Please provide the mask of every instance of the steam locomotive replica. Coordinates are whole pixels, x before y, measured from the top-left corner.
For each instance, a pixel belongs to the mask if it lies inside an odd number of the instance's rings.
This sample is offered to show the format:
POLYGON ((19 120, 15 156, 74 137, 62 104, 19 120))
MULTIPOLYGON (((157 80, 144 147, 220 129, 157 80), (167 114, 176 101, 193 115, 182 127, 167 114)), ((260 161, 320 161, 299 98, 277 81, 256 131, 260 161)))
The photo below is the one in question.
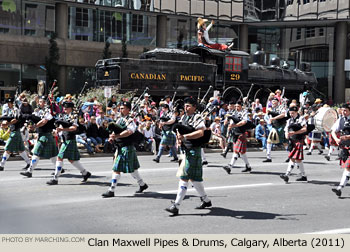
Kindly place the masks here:
POLYGON ((176 93, 177 97, 191 96, 200 98, 202 92, 206 92, 211 86, 222 94, 224 100, 228 101, 245 97, 251 88, 250 99, 260 98, 262 102, 267 99, 268 94, 276 89, 285 87, 286 96, 296 98, 302 91, 314 89, 317 85, 317 80, 308 63, 294 64, 300 68, 291 69, 287 63, 281 64, 280 59, 276 57, 271 59, 268 65, 264 63, 266 58, 264 51, 258 51, 251 57, 248 53, 241 51, 221 51, 201 46, 195 46, 186 51, 177 49, 158 48, 141 54, 139 59, 123 58, 114 58, 98 60, 96 64, 96 86, 106 86, 119 85, 122 92, 137 90, 141 93, 147 86, 153 99, 155 99, 176 93))

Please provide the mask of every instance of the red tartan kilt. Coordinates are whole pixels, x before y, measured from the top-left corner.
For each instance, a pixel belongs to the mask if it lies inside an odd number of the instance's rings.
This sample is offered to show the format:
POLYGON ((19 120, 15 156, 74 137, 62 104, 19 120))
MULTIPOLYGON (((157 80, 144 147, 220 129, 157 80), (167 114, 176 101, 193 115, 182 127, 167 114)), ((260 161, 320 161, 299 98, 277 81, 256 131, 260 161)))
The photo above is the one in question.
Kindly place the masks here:
POLYGON ((345 162, 341 160, 340 159, 340 164, 342 168, 350 168, 350 155, 349 157, 345 162))
POLYGON ((240 153, 242 154, 246 153, 247 145, 246 135, 244 134, 240 134, 238 138, 234 145, 233 151, 236 153, 240 153))
MULTIPOLYGON (((332 132, 328 133, 329 135, 329 141, 331 146, 338 146, 338 145, 335 141, 331 133, 332 132)), ((338 134, 337 132, 337 136, 340 136, 338 134)))
POLYGON ((288 157, 291 159, 302 160, 304 159, 303 152, 303 142, 301 139, 300 141, 294 142, 292 143, 294 143, 294 147, 291 152, 290 152, 288 157))

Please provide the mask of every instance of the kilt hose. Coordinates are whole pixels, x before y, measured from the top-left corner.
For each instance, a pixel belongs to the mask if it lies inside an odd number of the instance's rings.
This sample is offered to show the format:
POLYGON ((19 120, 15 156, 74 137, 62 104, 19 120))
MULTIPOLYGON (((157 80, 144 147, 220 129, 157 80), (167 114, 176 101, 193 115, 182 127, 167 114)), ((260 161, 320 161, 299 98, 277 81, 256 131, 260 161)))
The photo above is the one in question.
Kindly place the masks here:
POLYGON ((304 140, 303 139, 301 140, 292 140, 293 148, 290 152, 288 156, 288 158, 298 160, 302 160, 304 159, 303 150, 303 144, 304 140))
POLYGON ((116 158, 113 167, 113 171, 127 173, 132 173, 139 168, 140 168, 140 165, 136 154, 136 150, 134 146, 130 145, 122 147, 118 150, 118 154, 116 158))
POLYGON ((174 146, 176 142, 176 136, 174 132, 172 131, 162 131, 162 138, 160 144, 161 145, 174 146))
POLYGON ((23 152, 25 149, 22 137, 19 129, 15 131, 13 131, 10 133, 10 137, 7 142, 4 149, 5 151, 14 152, 23 152))
POLYGON ((191 180, 199 182, 203 181, 202 156, 201 158, 201 147, 192 147, 191 149, 187 149, 185 152, 185 159, 184 174, 187 174, 183 176, 180 176, 180 179, 187 180, 191 180))
POLYGON ((50 133, 40 133, 39 136, 39 138, 33 149, 33 154, 40 157, 41 158, 45 158, 49 159, 58 155, 58 149, 56 145, 56 142, 52 134, 50 133))
POLYGON ((233 152, 234 151, 236 153, 244 154, 246 153, 247 145, 246 133, 244 133, 240 135, 239 136, 237 140, 234 144, 233 152))
POLYGON ((66 158, 69 160, 75 161, 80 160, 80 154, 77 145, 76 140, 67 140, 62 143, 62 144, 58 154, 58 158, 62 159, 66 158))

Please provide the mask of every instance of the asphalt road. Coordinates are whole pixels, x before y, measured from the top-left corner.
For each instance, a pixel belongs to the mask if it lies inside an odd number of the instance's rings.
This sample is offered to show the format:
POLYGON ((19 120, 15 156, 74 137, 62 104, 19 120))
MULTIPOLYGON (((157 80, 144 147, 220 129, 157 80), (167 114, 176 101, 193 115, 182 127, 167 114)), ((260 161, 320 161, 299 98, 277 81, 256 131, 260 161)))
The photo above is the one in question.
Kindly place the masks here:
POLYGON ((172 217, 163 209, 170 205, 170 201, 175 199, 179 180, 175 175, 177 170, 177 164, 169 162, 171 158, 163 156, 159 164, 152 162, 152 156, 140 156, 139 160, 141 164, 140 173, 149 188, 145 193, 136 195, 134 193, 138 188, 136 181, 128 174, 123 174, 121 181, 116 190, 116 198, 102 199, 101 194, 109 188, 112 163, 112 157, 85 158, 81 160, 84 166, 93 174, 87 183, 82 184, 79 172, 65 160, 64 168, 68 171, 60 177, 59 184, 55 186, 46 185, 54 166, 47 160, 41 160, 31 179, 22 177, 19 173, 24 165, 24 161, 8 161, 4 171, 0 173, 0 233, 77 233, 88 234, 92 233, 135 234, 141 233, 150 234, 172 234, 176 233, 203 234, 209 233, 222 234, 268 234, 328 232, 343 233, 350 233, 350 219, 348 213, 350 202, 350 191, 348 187, 343 190, 343 197, 339 198, 330 191, 332 187, 338 185, 342 172, 335 160, 329 162, 319 155, 306 156, 305 167, 309 182, 294 182, 297 177, 298 170, 294 170, 294 174, 290 179, 290 183, 286 184, 279 177, 287 168, 285 151, 275 151, 273 155, 273 163, 262 163, 264 152, 247 152, 253 169, 250 174, 242 174, 241 171, 244 167, 242 159, 237 161, 238 168, 233 170, 230 176, 221 168, 230 161, 223 158, 217 153, 206 154, 209 163, 204 169, 204 181, 207 192, 213 203, 213 208, 201 210, 193 209, 201 202, 194 189, 189 189, 186 198, 181 206, 179 216, 172 217))

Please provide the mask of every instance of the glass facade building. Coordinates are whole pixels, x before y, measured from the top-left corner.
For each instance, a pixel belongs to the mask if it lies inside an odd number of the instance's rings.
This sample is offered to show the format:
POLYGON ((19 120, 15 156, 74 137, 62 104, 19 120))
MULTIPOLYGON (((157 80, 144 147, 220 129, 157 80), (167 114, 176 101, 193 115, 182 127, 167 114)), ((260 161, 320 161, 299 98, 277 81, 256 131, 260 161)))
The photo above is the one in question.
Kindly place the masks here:
POLYGON ((226 43, 233 40, 235 49, 247 51, 252 54, 258 50, 264 50, 266 54, 266 65, 272 57, 277 57, 293 66, 296 57, 302 62, 311 63, 311 70, 316 74, 319 84, 317 88, 332 99, 342 99, 338 94, 345 94, 345 99, 350 99, 347 92, 350 88, 350 73, 344 70, 344 61, 350 58, 350 0, 344 0, 170 0, 55 0, 0 0, 0 88, 2 101, 7 89, 12 89, 22 79, 23 88, 33 89, 35 81, 45 78, 44 59, 48 51, 48 37, 55 31, 58 35, 58 45, 60 49, 60 82, 64 84, 63 92, 76 92, 86 80, 93 81, 94 71, 94 64, 101 56, 105 42, 111 43, 112 57, 122 56, 122 43, 126 43, 129 57, 135 57, 144 51, 158 46, 186 49, 197 44, 197 17, 203 17, 216 22, 210 33, 211 40, 221 43, 226 43), (32 45, 33 50, 24 50, 32 45))

